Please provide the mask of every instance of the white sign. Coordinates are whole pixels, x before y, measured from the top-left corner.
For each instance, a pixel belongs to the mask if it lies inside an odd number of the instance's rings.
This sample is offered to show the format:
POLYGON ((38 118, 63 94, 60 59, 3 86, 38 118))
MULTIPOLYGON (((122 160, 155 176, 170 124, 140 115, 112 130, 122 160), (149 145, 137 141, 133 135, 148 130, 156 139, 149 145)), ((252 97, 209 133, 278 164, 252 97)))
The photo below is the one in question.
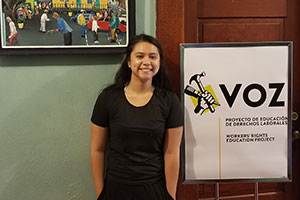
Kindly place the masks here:
POLYGON ((201 181, 246 180, 264 181, 277 179, 281 181, 288 181, 290 177, 290 144, 289 140, 291 125, 290 115, 291 111, 291 43, 287 42, 277 43, 239 43, 217 44, 181 44, 181 65, 184 113, 185 120, 183 149, 182 153, 183 169, 183 174, 185 182, 201 181))

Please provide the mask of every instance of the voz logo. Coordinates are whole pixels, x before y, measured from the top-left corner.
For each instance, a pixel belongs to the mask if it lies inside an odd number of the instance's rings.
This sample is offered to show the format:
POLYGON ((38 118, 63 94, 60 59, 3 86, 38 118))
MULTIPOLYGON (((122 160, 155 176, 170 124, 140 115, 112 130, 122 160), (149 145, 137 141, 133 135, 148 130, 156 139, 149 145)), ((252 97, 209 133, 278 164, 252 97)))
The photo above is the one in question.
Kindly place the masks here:
POLYGON ((205 87, 203 86, 201 81, 200 79, 206 75, 205 72, 201 72, 203 73, 193 75, 190 79, 189 82, 189 86, 188 84, 185 88, 184 93, 190 96, 192 100, 195 107, 194 111, 197 115, 198 112, 201 115, 206 111, 210 110, 211 114, 215 112, 215 107, 220 106, 220 105, 216 98, 213 90, 210 85, 205 87), (192 82, 196 82, 197 86, 198 86, 198 90, 191 86, 192 82))
MULTIPOLYGON (((200 113, 201 115, 205 112, 209 110, 211 113, 215 113, 215 108, 220 105, 212 88, 210 85, 204 87, 200 79, 206 75, 204 71, 203 73, 193 75, 189 81, 189 85, 185 86, 184 93, 190 96, 193 103, 195 107, 193 111, 197 114, 200 113), (198 90, 191 86, 194 81, 198 85, 198 90)), ((245 87, 242 93, 244 103, 248 106, 255 108, 260 106, 264 104, 267 98, 268 94, 266 90, 261 84, 254 83, 245 87), (256 90, 260 93, 260 98, 256 100, 252 100, 249 96, 251 91, 256 90)), ((278 100, 284 87, 285 83, 269 83, 269 89, 276 89, 267 107, 284 107, 286 102, 278 100)), ((220 89, 229 107, 232 108, 237 97, 243 84, 236 84, 232 91, 233 92, 229 92, 225 84, 219 84, 220 89)))
MULTIPOLYGON (((258 107, 265 103, 267 97, 267 93, 264 87, 258 84, 254 83, 249 85, 244 89, 243 94, 243 99, 246 104, 251 107, 258 107), (256 101, 254 101, 249 98, 249 93, 253 90, 258 90, 261 95, 259 99, 256 101)), ((273 96, 269 104, 269 107, 284 107, 285 103, 284 101, 278 101, 278 99, 281 93, 284 86, 284 83, 270 83, 269 86, 270 89, 275 89, 275 91, 273 96)), ((232 107, 242 85, 243 84, 236 84, 231 94, 229 94, 229 93, 225 85, 226 84, 220 84, 219 86, 230 108, 232 107)))

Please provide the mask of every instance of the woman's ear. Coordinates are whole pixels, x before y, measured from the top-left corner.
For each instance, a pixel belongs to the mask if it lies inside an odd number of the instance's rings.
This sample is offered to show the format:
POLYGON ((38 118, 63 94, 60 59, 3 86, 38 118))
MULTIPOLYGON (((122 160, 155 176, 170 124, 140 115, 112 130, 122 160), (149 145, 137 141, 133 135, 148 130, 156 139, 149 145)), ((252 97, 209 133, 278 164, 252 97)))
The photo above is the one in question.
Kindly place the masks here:
POLYGON ((127 62, 128 67, 131 68, 131 63, 129 59, 127 62))

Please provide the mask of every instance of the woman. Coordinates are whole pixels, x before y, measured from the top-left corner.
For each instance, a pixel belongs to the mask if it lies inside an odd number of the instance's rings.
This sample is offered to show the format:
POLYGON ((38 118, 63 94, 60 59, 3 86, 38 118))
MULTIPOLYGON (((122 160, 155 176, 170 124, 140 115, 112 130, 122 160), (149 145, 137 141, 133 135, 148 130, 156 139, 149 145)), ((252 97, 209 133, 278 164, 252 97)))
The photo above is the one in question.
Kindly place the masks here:
POLYGON ((91 120, 92 121, 91 136, 91 165, 96 194, 98 200, 102 199, 109 200, 160 200, 175 199, 176 195, 176 188, 179 170, 179 153, 183 124, 181 107, 177 96, 171 91, 169 82, 163 62, 163 55, 161 46, 156 39, 150 36, 142 34, 134 38, 130 43, 127 49, 126 57, 116 75, 114 84, 104 89, 97 99, 91 120), (110 146, 106 160, 106 146, 110 146), (107 160, 107 170, 105 171, 105 161, 107 160))
POLYGON ((94 43, 97 43, 95 44, 99 43, 98 36, 98 31, 100 27, 98 25, 98 21, 97 23, 98 17, 95 15, 94 14, 92 21, 92 26, 91 30, 92 30, 94 37, 94 43))
POLYGON ((9 45, 13 45, 17 43, 17 39, 18 33, 17 31, 14 23, 10 17, 6 17, 6 21, 8 22, 10 31, 8 38, 9 40, 9 45))

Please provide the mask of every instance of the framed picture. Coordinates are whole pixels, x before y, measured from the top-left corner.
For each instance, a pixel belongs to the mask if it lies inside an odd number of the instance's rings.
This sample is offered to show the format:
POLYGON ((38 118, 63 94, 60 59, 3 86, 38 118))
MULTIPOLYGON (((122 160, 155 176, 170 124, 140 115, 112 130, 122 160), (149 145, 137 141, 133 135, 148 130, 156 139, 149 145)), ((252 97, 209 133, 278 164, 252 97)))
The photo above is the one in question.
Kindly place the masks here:
POLYGON ((0 0, 0 14, 1 31, 0 43, 1 41, 0 55, 42 54, 81 54, 104 53, 121 53, 125 51, 130 39, 135 34, 135 1, 125 0, 0 0))

